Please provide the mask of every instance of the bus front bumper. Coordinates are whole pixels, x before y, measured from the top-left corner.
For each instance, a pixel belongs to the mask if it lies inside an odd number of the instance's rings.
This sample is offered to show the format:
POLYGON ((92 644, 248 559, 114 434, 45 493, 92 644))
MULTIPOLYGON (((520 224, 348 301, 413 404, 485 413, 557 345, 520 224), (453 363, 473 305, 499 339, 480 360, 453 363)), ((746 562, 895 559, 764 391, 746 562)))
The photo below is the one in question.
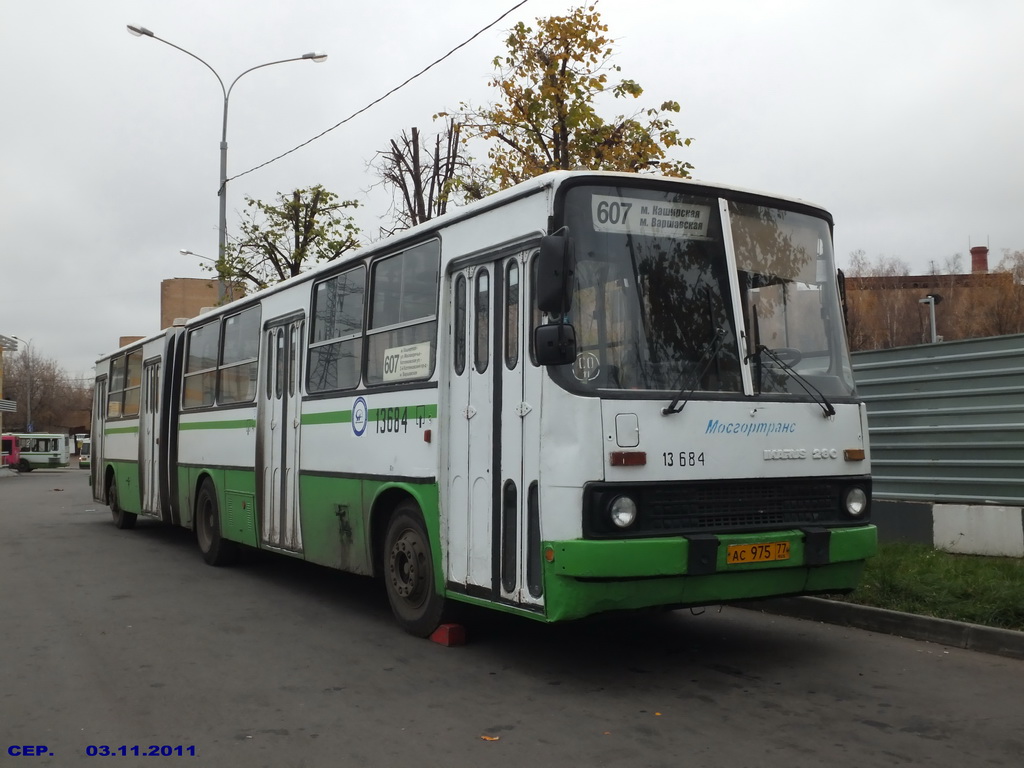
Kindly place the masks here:
POLYGON ((605 541, 583 540, 546 542, 544 568, 546 619, 553 621, 577 618, 610 610, 628 610, 658 606, 683 607, 725 603, 768 597, 850 591, 859 583, 865 560, 877 552, 877 530, 872 524, 850 528, 824 530, 806 529, 744 534, 605 541), (750 562, 751 551, 758 557, 785 552, 785 559, 750 562))

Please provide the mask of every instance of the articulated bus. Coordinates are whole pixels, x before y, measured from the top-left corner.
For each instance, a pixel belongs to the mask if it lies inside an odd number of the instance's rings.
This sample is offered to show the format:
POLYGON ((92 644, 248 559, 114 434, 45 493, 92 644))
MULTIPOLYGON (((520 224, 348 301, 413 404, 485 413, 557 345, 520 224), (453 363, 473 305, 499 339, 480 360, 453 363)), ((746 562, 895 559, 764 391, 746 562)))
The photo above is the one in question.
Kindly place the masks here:
POLYGON ((36 469, 61 468, 70 466, 70 456, 71 452, 69 435, 63 434, 23 433, 14 433, 14 437, 18 440, 20 452, 19 469, 27 472, 36 469))
POLYGON ((97 361, 91 476, 95 499, 110 506, 116 525, 130 529, 140 514, 193 530, 206 563, 227 564, 241 547, 258 548, 383 580, 395 619, 409 633, 427 637, 453 603, 484 605, 551 623, 616 610, 721 604, 773 596, 847 592, 857 585, 866 558, 875 553, 866 411, 856 393, 847 347, 828 212, 806 202, 678 179, 615 173, 549 173, 130 345, 97 361))

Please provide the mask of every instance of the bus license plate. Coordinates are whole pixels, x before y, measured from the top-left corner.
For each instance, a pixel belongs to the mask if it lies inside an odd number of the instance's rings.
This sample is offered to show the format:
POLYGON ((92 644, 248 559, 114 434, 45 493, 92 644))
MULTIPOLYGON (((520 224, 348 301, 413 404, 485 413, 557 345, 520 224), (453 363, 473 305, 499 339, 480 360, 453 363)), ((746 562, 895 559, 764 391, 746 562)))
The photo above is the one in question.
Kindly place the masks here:
POLYGON ((735 545, 730 545, 727 549, 727 563, 731 565, 788 560, 790 556, 790 543, 786 540, 777 542, 735 545))

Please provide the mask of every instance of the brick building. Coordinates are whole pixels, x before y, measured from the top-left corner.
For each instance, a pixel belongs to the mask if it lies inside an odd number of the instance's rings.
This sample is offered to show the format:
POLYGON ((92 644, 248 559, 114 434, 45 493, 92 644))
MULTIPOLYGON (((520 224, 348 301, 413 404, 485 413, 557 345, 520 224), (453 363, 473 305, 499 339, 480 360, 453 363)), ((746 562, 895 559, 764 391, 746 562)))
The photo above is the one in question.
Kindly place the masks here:
POLYGON ((175 320, 181 318, 191 318, 199 315, 204 308, 216 306, 218 301, 218 283, 216 279, 193 278, 174 278, 161 281, 160 317, 160 330, 173 326, 175 320))
POLYGON ((848 332, 852 349, 856 351, 927 343, 931 341, 931 314, 934 308, 936 334, 941 341, 1024 332, 1024 288, 1015 282, 1013 273, 1007 271, 991 272, 989 268, 987 246, 971 247, 971 272, 962 274, 903 275, 847 277, 845 281, 848 332), (928 301, 928 297, 934 297, 934 306, 928 301))

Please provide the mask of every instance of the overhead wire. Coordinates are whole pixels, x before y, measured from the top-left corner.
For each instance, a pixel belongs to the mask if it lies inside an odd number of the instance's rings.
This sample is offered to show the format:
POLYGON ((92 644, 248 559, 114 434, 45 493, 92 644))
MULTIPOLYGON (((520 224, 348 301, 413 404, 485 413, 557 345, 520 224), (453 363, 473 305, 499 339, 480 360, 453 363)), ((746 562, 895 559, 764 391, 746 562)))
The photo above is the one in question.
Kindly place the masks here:
POLYGON ((289 155, 310 144, 350 121, 403 88, 442 62, 467 45, 482 34, 493 27, 513 12, 530 0, 521 0, 497 18, 424 68, 384 94, 339 122, 289 150, 267 161, 236 175, 225 179, 224 184, 239 178, 269 165, 289 155))

